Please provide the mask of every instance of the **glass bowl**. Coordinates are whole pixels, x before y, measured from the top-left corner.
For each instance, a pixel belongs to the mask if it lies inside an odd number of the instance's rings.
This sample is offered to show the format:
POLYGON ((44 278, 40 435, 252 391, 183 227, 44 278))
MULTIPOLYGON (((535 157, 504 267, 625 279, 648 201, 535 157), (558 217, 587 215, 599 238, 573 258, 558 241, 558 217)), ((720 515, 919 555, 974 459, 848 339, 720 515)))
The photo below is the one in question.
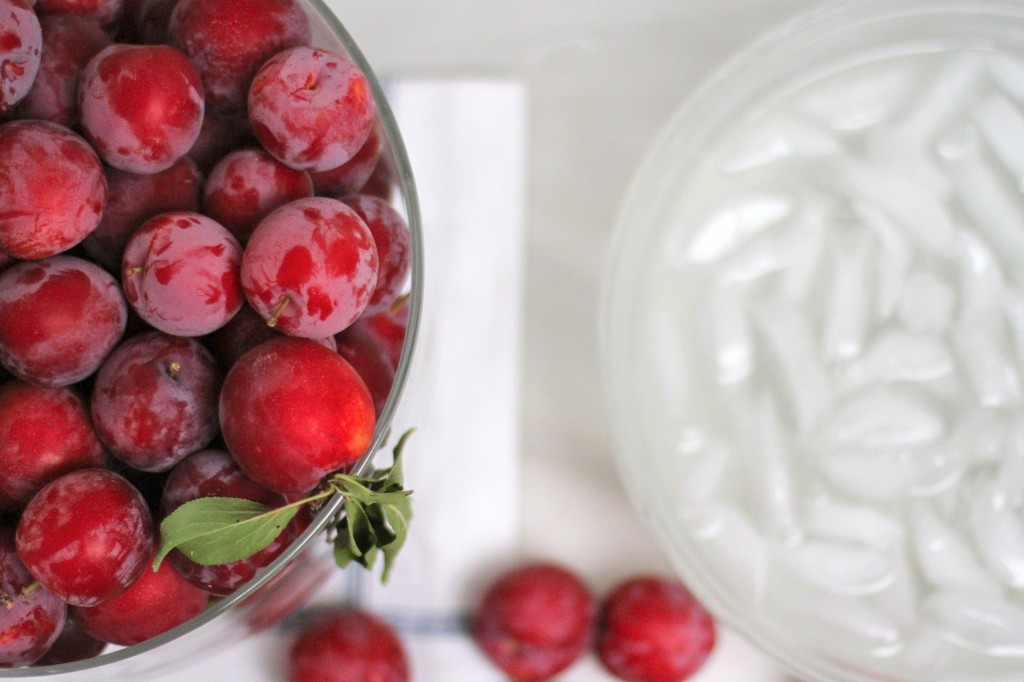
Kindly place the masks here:
MULTIPOLYGON (((103 655, 72 663, 0 670, 0 678, 21 678, 58 675, 79 681, 124 679, 143 680, 184 666, 183 661, 196 662, 208 654, 222 652, 225 647, 267 627, 310 599, 337 568, 325 534, 328 524, 338 516, 343 506, 342 497, 332 497, 301 535, 285 551, 248 583, 227 597, 212 602, 201 614, 174 629, 136 645, 125 647, 108 646, 103 655)), ((382 160, 390 164, 395 175, 391 204, 406 220, 411 233, 411 270, 407 293, 408 316, 401 354, 392 389, 379 417, 369 449, 352 468, 352 474, 367 473, 379 448, 393 444, 392 429, 395 413, 408 377, 421 314, 423 290, 423 238, 416 190, 408 157, 396 122, 381 85, 357 45, 330 8, 320 0, 298 0, 310 20, 313 45, 348 54, 368 77, 384 131, 382 160)))
POLYGON ((680 576, 723 623, 745 636, 803 679, 826 682, 970 680, 974 682, 1024 679, 1024 226, 1024 4, 994 0, 859 0, 823 5, 768 33, 720 69, 678 109, 633 177, 611 242, 601 301, 600 336, 604 381, 618 466, 630 497, 680 576))

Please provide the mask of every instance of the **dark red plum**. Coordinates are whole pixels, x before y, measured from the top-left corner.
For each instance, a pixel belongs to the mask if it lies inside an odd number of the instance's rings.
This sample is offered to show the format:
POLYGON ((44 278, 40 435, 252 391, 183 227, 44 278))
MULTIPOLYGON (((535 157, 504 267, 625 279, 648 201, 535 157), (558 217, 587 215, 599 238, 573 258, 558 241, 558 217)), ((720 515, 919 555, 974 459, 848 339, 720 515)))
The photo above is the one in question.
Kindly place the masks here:
POLYGON ((89 257, 109 271, 119 274, 125 246, 136 229, 149 219, 161 213, 172 211, 199 211, 203 182, 203 174, 189 157, 183 157, 166 170, 152 174, 129 173, 109 167, 105 170, 108 187, 107 205, 98 227, 83 240, 82 245, 89 257))
POLYGON ((44 587, 70 605, 91 606, 110 600, 127 589, 147 567, 154 547, 152 520, 143 496, 122 477, 106 469, 79 469, 48 483, 27 505, 18 522, 16 534, 17 553, 33 577, 44 587))
POLYGON ((123 592, 116 597, 99 605, 88 607, 77 606, 71 609, 71 616, 80 626, 85 633, 98 640, 123 646, 137 644, 163 633, 189 620, 203 611, 209 599, 209 594, 185 579, 170 562, 164 561, 156 571, 147 569, 123 592))
POLYGON ((39 20, 30 3, 23 0, 0 0, 0 115, 4 114, 23 99, 31 89, 40 67, 43 39, 39 20))
POLYGON ((82 71, 91 58, 112 43, 110 37, 96 21, 76 14, 53 14, 40 17, 43 40, 43 47, 39 71, 32 88, 16 109, 18 118, 47 120, 68 127, 76 126, 79 116, 78 91, 82 71))
POLYGON ((231 233, 217 222, 199 213, 173 210, 151 218, 136 230, 127 243, 122 260, 122 283, 126 298, 142 319, 157 329, 173 335, 196 336, 207 334, 221 327, 237 313, 244 300, 239 278, 242 253, 240 245, 231 233))
POLYGON ((222 373, 210 353, 196 340, 150 331, 133 337, 116 347, 100 368, 95 379, 91 401, 92 416, 97 434, 114 455, 136 469, 151 472, 166 471, 190 453, 208 445, 218 434, 217 398, 222 373))
POLYGON ((261 486, 283 493, 296 493, 313 489, 325 475, 351 465, 364 453, 371 441, 375 424, 373 403, 369 391, 357 373, 342 357, 311 340, 283 337, 265 342, 241 357, 227 374, 221 390, 219 408, 222 435, 229 451, 244 472, 261 486))
POLYGON ((80 381, 94 372, 124 334, 127 314, 126 304, 117 281, 97 265, 79 258, 61 255, 37 262, 30 261, 20 262, 0 274, 0 361, 15 375, 28 382, 48 386, 64 386, 80 381))
POLYGON ((170 16, 169 42, 183 51, 193 60, 205 85, 208 105, 213 112, 236 115, 245 113, 248 88, 257 69, 268 59, 281 50, 311 43, 311 34, 308 18, 295 0, 180 0, 170 16))
POLYGON ((367 225, 373 237, 378 256, 379 272, 374 292, 364 311, 365 314, 373 314, 388 309, 401 294, 408 279, 411 265, 411 233, 403 217, 383 199, 369 195, 354 195, 341 198, 345 203, 354 209, 367 225))
POLYGON ((85 140, 67 128, 47 121, 31 120, 16 120, 0 125, 0 249, 18 259, 37 260, 63 252, 78 244, 98 225, 105 205, 107 191, 101 161, 85 140))
POLYGON ((204 187, 202 203, 204 214, 224 225, 244 246, 261 220, 273 210, 292 201, 313 196, 313 185, 308 173, 292 169, 276 160, 261 149, 251 148, 228 153, 211 171, 204 187))
POLYGON ((305 624, 289 650, 287 678, 289 682, 310 682, 317 680, 336 682, 408 682, 411 678, 409 662, 400 636, 388 622, 364 610, 349 607, 334 609, 315 615, 305 624))
POLYGON ((353 158, 364 145, 372 130, 376 117, 376 110, 368 81, 358 66, 345 56, 326 50, 308 47, 295 47, 277 54, 264 63, 253 79, 248 96, 249 117, 256 136, 267 151, 283 163, 297 169, 318 172, 335 169, 353 158))
POLYGON ((287 334, 309 338, 321 338, 333 335, 352 324, 362 313, 372 296, 377 281, 378 257, 370 230, 355 211, 338 200, 316 197, 294 201, 272 212, 255 230, 243 255, 241 275, 245 296, 254 309, 277 329, 287 334))
POLYGON ((378 163, 383 149, 383 133, 381 124, 378 118, 373 126, 367 139, 357 153, 349 160, 336 168, 311 174, 316 195, 339 197, 357 193, 366 185, 378 163))
POLYGON ((67 617, 67 608, 61 600, 44 588, 26 591, 35 581, 16 554, 14 529, 0 526, 0 636, 0 668, 20 667, 32 664, 44 655, 62 631, 67 617))
POLYGON ((48 482, 72 470, 105 466, 106 455, 93 429, 85 401, 71 388, 38 387, 15 380, 0 385, 0 508, 18 512, 48 482))
POLYGON ((85 66, 80 87, 80 107, 81 123, 86 135, 106 163, 123 171, 137 173, 155 173, 167 169, 188 152, 198 138, 204 115, 204 93, 202 81, 188 57, 180 51, 167 45, 148 46, 115 44, 101 51, 85 66))

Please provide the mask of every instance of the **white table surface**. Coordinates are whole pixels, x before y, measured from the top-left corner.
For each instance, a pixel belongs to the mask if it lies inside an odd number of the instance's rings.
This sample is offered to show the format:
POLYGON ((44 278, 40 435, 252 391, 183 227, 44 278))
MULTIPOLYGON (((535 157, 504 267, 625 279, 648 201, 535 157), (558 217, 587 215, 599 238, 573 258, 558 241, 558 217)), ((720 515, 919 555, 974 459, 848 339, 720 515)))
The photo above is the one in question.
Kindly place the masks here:
MULTIPOLYGON (((668 570, 666 563, 627 500, 616 473, 601 390, 596 336, 598 293, 606 246, 627 181, 658 130, 688 93, 729 56, 767 28, 812 5, 806 0, 591 0, 584 2, 525 0, 513 3, 490 0, 379 0, 368 4, 337 0, 332 4, 375 68, 384 78, 503 78, 523 84, 527 96, 522 295, 518 425, 518 554, 559 560, 577 569, 600 593, 625 576, 640 571, 668 570)), ((166 679, 195 679, 244 669, 249 680, 282 680, 279 664, 288 634, 272 633, 166 679)), ((788 679, 773 663, 726 629, 715 654, 693 682, 781 682, 788 679)), ((602 682, 611 679, 590 656, 560 678, 568 682, 602 682)), ((417 675, 419 682, 451 682, 417 675)))

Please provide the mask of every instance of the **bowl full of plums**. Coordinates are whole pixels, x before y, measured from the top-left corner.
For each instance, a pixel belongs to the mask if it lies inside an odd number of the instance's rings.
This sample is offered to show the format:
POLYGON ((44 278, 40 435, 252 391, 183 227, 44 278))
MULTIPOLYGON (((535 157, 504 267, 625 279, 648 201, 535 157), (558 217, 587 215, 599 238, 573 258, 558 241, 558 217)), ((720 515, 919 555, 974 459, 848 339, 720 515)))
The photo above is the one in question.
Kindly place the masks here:
POLYGON ((317 0, 0 0, 0 678, 74 673, 75 679, 141 679, 271 626, 306 601, 337 566, 359 563, 386 578, 406 533, 411 511, 401 476, 401 453, 410 431, 392 423, 411 364, 422 299, 423 244, 412 173, 393 114, 367 61, 333 12, 317 0))

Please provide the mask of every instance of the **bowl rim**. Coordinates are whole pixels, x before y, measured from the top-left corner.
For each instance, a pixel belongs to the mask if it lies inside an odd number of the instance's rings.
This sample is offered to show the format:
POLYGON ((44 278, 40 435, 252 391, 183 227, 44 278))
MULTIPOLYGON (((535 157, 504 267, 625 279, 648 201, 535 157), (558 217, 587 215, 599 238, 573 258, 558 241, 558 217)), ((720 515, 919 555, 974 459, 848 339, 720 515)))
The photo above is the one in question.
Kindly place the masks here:
MULTIPOLYGON (((324 0, 298 0, 326 23, 334 37, 366 76, 382 122, 386 140, 385 153, 390 149, 396 168, 398 185, 406 220, 411 236, 408 314, 400 358, 392 388, 377 420, 370 445, 348 472, 358 476, 368 472, 375 456, 391 436, 391 425, 409 377, 420 326, 424 296, 424 240, 419 201, 410 160, 395 117, 382 84, 363 53, 339 18, 324 0)), ((248 582, 229 595, 208 606, 202 613, 168 631, 142 642, 78 661, 53 665, 0 669, 0 678, 25 678, 75 673, 104 667, 138 657, 202 628, 255 594, 316 541, 327 543, 321 532, 343 511, 344 499, 339 493, 331 497, 309 525, 275 560, 262 569, 248 582)))

